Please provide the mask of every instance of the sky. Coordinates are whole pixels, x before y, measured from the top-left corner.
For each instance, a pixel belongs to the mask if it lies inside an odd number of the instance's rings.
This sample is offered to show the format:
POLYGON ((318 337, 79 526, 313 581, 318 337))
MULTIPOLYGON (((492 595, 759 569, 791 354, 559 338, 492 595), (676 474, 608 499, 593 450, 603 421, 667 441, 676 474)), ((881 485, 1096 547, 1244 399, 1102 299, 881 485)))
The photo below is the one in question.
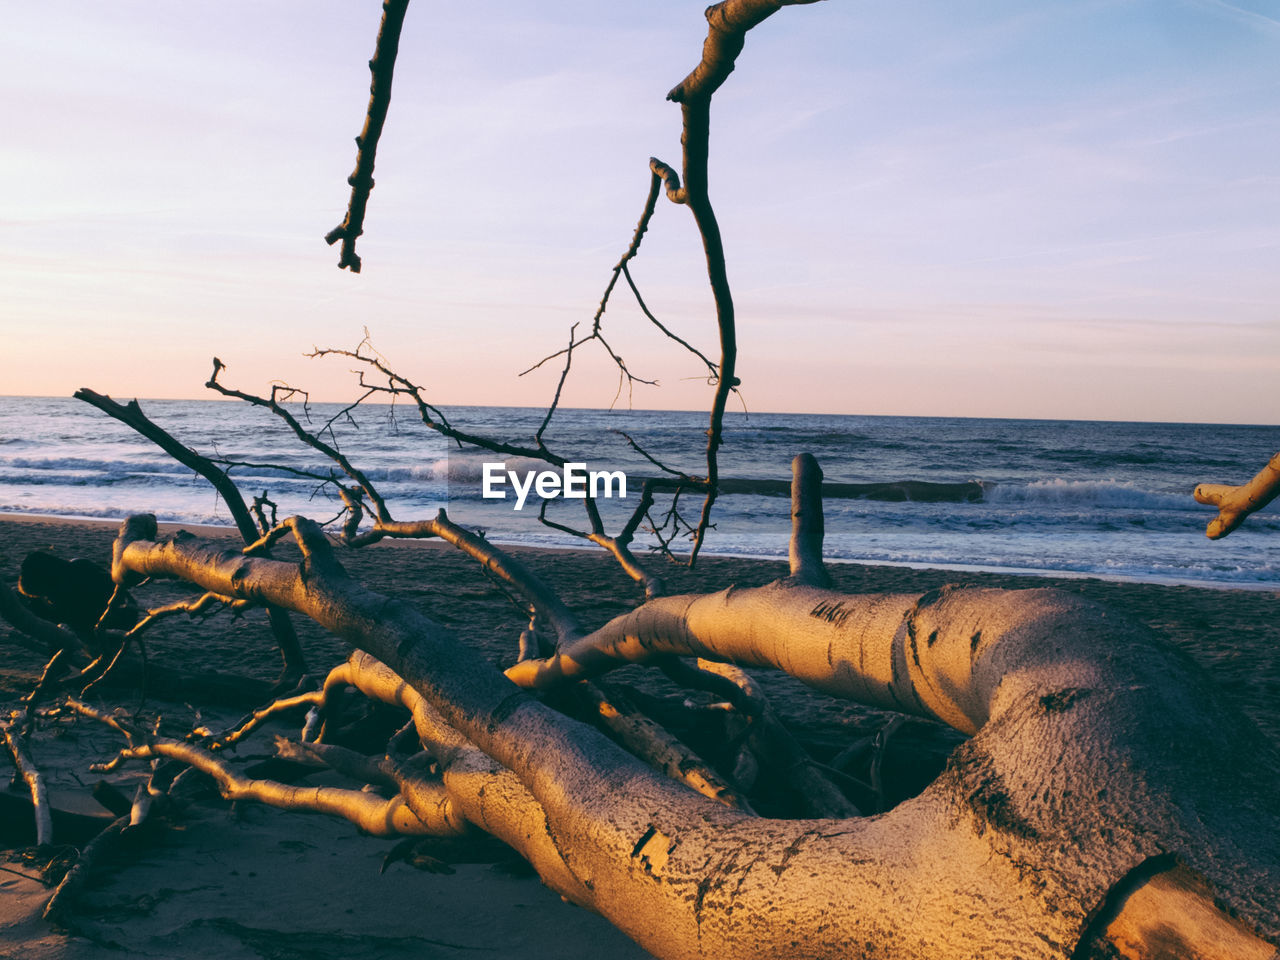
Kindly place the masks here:
MULTIPOLYGON (((705 29, 701 0, 414 1, 409 9, 360 252, 363 273, 342 272, 322 238, 344 215, 380 9, 377 0, 60 1, 9 5, 0 44, 0 183, 0 394, 65 395, 84 385, 120 397, 200 397, 215 354, 227 385, 260 392, 283 380, 328 400, 354 396, 350 363, 306 359, 312 346, 354 347, 367 327, 377 349, 436 403, 542 405, 554 391, 558 369, 517 375, 589 321, 644 203, 650 156, 679 163, 680 110, 664 96, 697 62, 705 29)), ((710 187, 725 241, 737 313, 745 404, 758 411, 1280 423, 1280 2, 1259 0, 900 0, 891 4, 827 0, 784 9, 756 28, 713 106, 710 187)), ((699 240, 687 209, 661 202, 632 273, 657 317, 708 353, 717 347, 699 240)), ((706 409, 711 392, 695 360, 655 332, 620 290, 605 317, 610 339, 637 375, 662 382, 630 395, 635 408, 706 409)), ((618 378, 609 358, 591 344, 576 354, 565 402, 599 408, 614 402, 618 378)))

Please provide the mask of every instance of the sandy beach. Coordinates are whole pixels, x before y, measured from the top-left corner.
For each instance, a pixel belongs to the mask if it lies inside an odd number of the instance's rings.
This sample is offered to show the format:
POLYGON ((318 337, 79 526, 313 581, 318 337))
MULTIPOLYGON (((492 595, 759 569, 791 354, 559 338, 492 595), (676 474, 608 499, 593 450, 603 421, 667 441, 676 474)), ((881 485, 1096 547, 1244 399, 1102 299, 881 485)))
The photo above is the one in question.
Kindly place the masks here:
MULTIPOLYGON (((54 933, 38 917, 49 892, 28 877, 34 867, 10 857, 0 883, 0 957, 94 957, 118 946, 138 956, 241 957, 528 957, 647 956, 601 919, 561 901, 534 878, 515 876, 486 864, 458 863, 454 875, 427 873, 398 862, 379 874, 379 866, 395 841, 362 837, 347 823, 242 805, 233 808, 199 807, 155 844, 103 872, 84 899, 83 937, 54 933)), ((1280 742, 1280 655, 1275 624, 1280 622, 1280 591, 1233 591, 1076 579, 1068 580, 841 564, 831 569, 838 588, 851 592, 919 592, 954 582, 1016 588, 1052 585, 1110 604, 1154 628, 1198 662, 1271 740, 1280 742)), ((413 602, 502 667, 514 662, 521 618, 509 600, 463 555, 439 542, 383 543, 341 558, 351 574, 374 588, 413 602)), ((263 614, 253 611, 238 619, 223 613, 201 622, 173 619, 147 635, 150 662, 182 671, 221 671, 271 682, 280 668, 263 614)), ((601 552, 513 549, 569 602, 588 625, 596 625, 636 605, 638 590, 601 552)), ((109 820, 88 798, 89 761, 108 759, 117 745, 108 730, 83 722, 43 731, 32 747, 38 762, 47 766, 55 803, 109 820)), ((31 549, 51 549, 60 555, 108 562, 115 524, 12 516, 0 518, 0 576, 13 586, 21 559, 31 549)), ((773 677, 767 688, 779 712, 797 728, 820 737, 839 738, 860 721, 861 711, 814 694, 783 677, 773 677)), ((706 557, 694 572, 669 565, 662 571, 673 593, 766 583, 786 572, 782 563, 706 557)), ((8 641, 0 675, 0 692, 9 703, 27 690, 43 664, 42 656, 8 641)), ((295 618, 313 670, 322 673, 346 655, 345 645, 295 618)), ((171 704, 175 715, 199 706, 205 720, 237 716, 235 705, 171 704)), ((180 588, 164 584, 139 592, 145 603, 164 602, 184 594, 180 588)), ((235 542, 225 528, 200 531, 235 542)), ((248 749, 269 754, 269 736, 248 749)))

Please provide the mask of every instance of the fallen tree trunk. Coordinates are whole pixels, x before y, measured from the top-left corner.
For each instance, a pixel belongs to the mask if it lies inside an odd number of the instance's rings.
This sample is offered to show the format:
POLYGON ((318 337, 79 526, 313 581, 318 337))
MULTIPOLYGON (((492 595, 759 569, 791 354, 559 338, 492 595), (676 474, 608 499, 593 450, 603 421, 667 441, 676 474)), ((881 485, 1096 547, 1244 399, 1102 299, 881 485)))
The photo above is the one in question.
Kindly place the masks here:
MULTIPOLYGON (((516 777, 546 817, 539 843, 551 842, 565 870, 544 878, 562 892, 600 912, 648 949, 661 957, 1070 957, 1089 938, 1106 935, 1119 899, 1180 862, 1207 880, 1215 896, 1242 921, 1205 907, 1265 951, 1280 940, 1280 840, 1275 833, 1280 760, 1256 730, 1216 695, 1192 664, 1137 626, 1094 604, 1054 591, 951 590, 924 596, 855 597, 787 583, 705 597, 654 600, 589 638, 597 651, 686 652, 774 664, 812 683, 942 719, 974 734, 926 791, 882 816, 839 820, 770 821, 722 806, 664 778, 595 732, 524 694, 410 605, 367 590, 347 578, 317 526, 301 517, 289 521, 306 558, 298 565, 228 553, 186 534, 156 544, 154 518, 135 517, 123 525, 112 570, 119 583, 147 576, 181 577, 224 595, 249 598, 305 613, 381 660, 438 711, 443 721, 516 777)), ((558 662, 585 659, 574 646, 558 662)))

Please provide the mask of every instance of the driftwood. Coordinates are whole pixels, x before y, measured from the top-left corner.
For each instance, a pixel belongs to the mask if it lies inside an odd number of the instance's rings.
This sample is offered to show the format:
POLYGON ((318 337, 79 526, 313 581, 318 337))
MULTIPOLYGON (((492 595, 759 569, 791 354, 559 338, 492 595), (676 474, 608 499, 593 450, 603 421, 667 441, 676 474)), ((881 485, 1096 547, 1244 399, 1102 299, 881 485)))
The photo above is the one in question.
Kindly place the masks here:
MULTIPOLYGON (((191 536, 154 541, 154 521, 141 516, 123 525, 112 571, 122 584, 143 576, 177 576, 224 595, 255 596, 311 616, 385 663, 399 694, 439 714, 434 736, 473 758, 476 747, 491 759, 480 777, 492 783, 500 767, 515 777, 504 804, 487 809, 485 826, 529 857, 555 890, 602 913, 660 956, 919 956, 1063 957, 1095 933, 1093 925, 1117 893, 1183 863, 1257 936, 1280 941, 1280 841, 1275 834, 1280 762, 1263 738, 1211 689, 1189 662, 1116 613, 1056 591, 950 590, 922 596, 849 596, 791 581, 752 590, 650 601, 552 658, 520 664, 508 673, 521 683, 550 684, 629 661, 679 653, 773 665, 823 689, 942 720, 973 736, 926 792, 880 817, 813 821, 767 820, 725 807, 674 784, 594 732, 524 695, 414 608, 362 588, 346 577, 317 526, 299 517, 288 522, 306 558, 299 566, 219 550, 191 536)), ((477 783, 445 777, 450 792, 478 791, 477 783)))
POLYGON ((1195 488, 1194 497, 1198 502, 1219 507, 1219 515, 1209 523, 1205 534, 1211 539, 1218 539, 1227 535, 1239 526, 1249 515, 1271 503, 1280 493, 1280 453, 1277 453, 1248 483, 1238 486, 1218 484, 1200 484, 1195 488))
POLYGON ((47 789, 43 775, 33 760, 27 747, 24 728, 27 724, 28 712, 25 706, 22 710, 15 711, 8 719, 0 720, 0 733, 18 775, 26 786, 31 798, 32 810, 35 820, 36 845, 41 846, 53 843, 53 827, 47 789))
MULTIPOLYGON (((160 542, 153 517, 131 517, 115 542, 111 577, 122 591, 149 577, 180 577, 207 592, 199 601, 152 612, 146 623, 213 604, 266 604, 291 673, 303 673, 284 610, 299 612, 360 649, 315 691, 262 706, 221 736, 202 728, 177 741, 72 700, 67 707, 115 727, 129 743, 111 765, 150 760, 154 776, 100 846, 149 815, 162 758, 212 777, 223 796, 343 816, 374 834, 490 834, 513 847, 565 898, 601 913, 659 957, 1084 958, 1090 956, 1275 957, 1280 935, 1279 757, 1184 657, 1115 612, 1056 591, 941 590, 923 594, 853 596, 833 590, 822 562, 822 494, 914 499, 980 498, 981 485, 824 485, 818 463, 802 454, 793 465, 791 576, 764 587, 673 597, 630 549, 645 522, 670 558, 676 538, 688 535, 690 564, 703 546, 717 496, 727 491, 782 494, 787 484, 753 481, 741 489, 718 475, 725 404, 738 387, 735 309, 707 177, 711 98, 732 72, 748 31, 793 0, 727 0, 709 8, 701 62, 668 95, 682 110, 681 170, 652 158, 646 208, 585 336, 571 330, 562 371, 551 406, 529 443, 474 436, 453 424, 363 341, 355 351, 315 350, 356 360, 365 397, 408 399, 426 425, 461 445, 563 465, 545 439, 577 346, 598 339, 620 369, 619 387, 639 381, 604 338, 600 321, 619 276, 626 280, 647 320, 700 358, 712 388, 703 476, 671 468, 627 438, 662 474, 644 482, 639 504, 619 530, 610 534, 589 497, 585 529, 542 521, 599 545, 644 589, 646 603, 593 631, 531 570, 448 518, 397 521, 367 475, 292 416, 284 403, 301 391, 275 386, 268 398, 223 386, 216 358, 209 388, 269 410, 342 472, 311 476, 341 497, 346 513, 339 542, 353 548, 393 537, 440 537, 475 559, 528 616, 519 662, 503 675, 410 605, 367 589, 347 576, 322 528, 304 517, 267 521, 265 493, 248 509, 224 468, 179 443, 130 406, 84 390, 79 396, 128 424, 207 477, 230 503, 246 548, 229 552, 184 533, 160 542), (880 812, 882 748, 901 719, 822 766, 783 727, 742 665, 781 670, 833 695, 942 722, 969 736, 925 790, 881 815, 864 817, 841 790, 843 764, 871 752, 868 790, 880 812), (653 663, 679 682, 716 691, 734 713, 745 780, 758 754, 788 769, 807 802, 806 819, 764 818, 668 732, 599 687, 582 689, 592 715, 633 751, 552 706, 572 687, 624 664, 653 663), (661 195, 691 211, 703 242, 720 350, 714 361, 657 321, 628 270, 661 195), (372 785, 364 790, 284 784, 237 768, 227 749, 279 714, 310 707, 300 740, 278 744, 287 763, 321 764, 372 785), (407 711, 410 722, 374 757, 330 742, 348 690, 407 711), (300 564, 270 559, 268 549, 287 536, 303 551, 300 564), (686 491, 703 497, 697 522, 685 522, 676 505, 686 491), (400 759, 395 746, 413 734, 424 752, 400 759), (672 497, 664 520, 652 516, 659 493, 672 497)), ((406 0, 386 0, 347 219, 329 235, 353 272, 406 0)), ((1244 488, 1201 487, 1205 500, 1221 506, 1220 534, 1275 495, 1276 477, 1264 473, 1244 488)), ((51 653, 68 649, 75 634, 49 624, 30 628, 51 653)), ((26 623, 11 594, 0 589, 0 615, 26 623)), ((90 844, 73 875, 83 877, 97 848, 90 844)))
POLYGON ((63 877, 43 911, 44 918, 58 925, 74 926, 69 919, 74 909, 74 903, 88 880, 94 865, 109 856, 118 845, 122 834, 131 826, 131 816, 127 814, 118 817, 84 846, 75 862, 63 877))

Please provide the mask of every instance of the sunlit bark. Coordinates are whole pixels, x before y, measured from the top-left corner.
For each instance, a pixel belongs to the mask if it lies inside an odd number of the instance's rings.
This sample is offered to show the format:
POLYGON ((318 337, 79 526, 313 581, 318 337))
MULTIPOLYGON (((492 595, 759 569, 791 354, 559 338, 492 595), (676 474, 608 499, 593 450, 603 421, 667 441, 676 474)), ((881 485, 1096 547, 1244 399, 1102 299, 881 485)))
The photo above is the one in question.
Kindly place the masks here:
POLYGON ((1280 493, 1280 453, 1277 453, 1248 483, 1238 486, 1215 484, 1200 484, 1195 488, 1194 497, 1198 502, 1219 507, 1219 515, 1207 526, 1206 535, 1211 539, 1218 539, 1227 535, 1239 526, 1249 515, 1271 503, 1280 493))

